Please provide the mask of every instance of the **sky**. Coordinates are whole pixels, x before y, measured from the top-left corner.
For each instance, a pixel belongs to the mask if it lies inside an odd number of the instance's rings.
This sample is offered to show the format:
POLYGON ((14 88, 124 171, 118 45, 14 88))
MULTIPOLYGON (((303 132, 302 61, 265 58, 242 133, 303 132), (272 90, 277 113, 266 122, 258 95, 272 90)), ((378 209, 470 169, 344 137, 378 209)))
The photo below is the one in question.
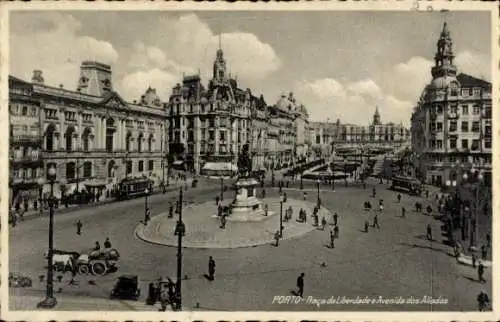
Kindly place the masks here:
POLYGON ((412 109, 424 87, 431 79, 430 70, 436 50, 436 44, 445 18, 449 25, 456 55, 455 61, 459 71, 491 81, 491 20, 488 12, 450 12, 445 14, 434 12, 360 11, 299 12, 287 11, 262 12, 258 11, 199 11, 195 12, 155 11, 25 11, 10 13, 10 74, 25 80, 30 80, 34 69, 42 69, 46 84, 76 89, 81 61, 95 60, 112 65, 114 89, 125 99, 131 101, 139 99, 148 86, 155 88, 163 101, 167 101, 172 87, 181 82, 183 75, 200 73, 206 87, 211 76, 213 60, 220 41, 231 75, 237 77, 239 88, 250 88, 255 95, 263 94, 268 104, 274 104, 282 94, 293 92, 296 100, 305 105, 312 121, 340 120, 344 123, 368 124, 378 105, 383 122, 394 122, 409 125, 412 109))

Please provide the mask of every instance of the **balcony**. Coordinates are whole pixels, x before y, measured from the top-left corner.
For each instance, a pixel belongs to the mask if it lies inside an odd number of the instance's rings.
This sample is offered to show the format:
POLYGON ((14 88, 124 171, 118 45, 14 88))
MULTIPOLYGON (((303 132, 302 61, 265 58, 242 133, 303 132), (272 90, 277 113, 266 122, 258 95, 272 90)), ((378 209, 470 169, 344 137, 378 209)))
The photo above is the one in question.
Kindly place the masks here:
POLYGON ((37 144, 41 145, 42 143, 42 138, 38 137, 40 136, 24 135, 12 135, 14 136, 10 136, 10 143, 29 144, 37 144))
POLYGON ((9 160, 13 163, 22 164, 33 164, 31 165, 38 164, 42 164, 43 162, 41 156, 22 156, 24 157, 15 158, 11 158, 11 160, 9 160))
POLYGON ((459 113, 451 113, 451 112, 447 114, 448 119, 458 119, 460 117, 459 113))

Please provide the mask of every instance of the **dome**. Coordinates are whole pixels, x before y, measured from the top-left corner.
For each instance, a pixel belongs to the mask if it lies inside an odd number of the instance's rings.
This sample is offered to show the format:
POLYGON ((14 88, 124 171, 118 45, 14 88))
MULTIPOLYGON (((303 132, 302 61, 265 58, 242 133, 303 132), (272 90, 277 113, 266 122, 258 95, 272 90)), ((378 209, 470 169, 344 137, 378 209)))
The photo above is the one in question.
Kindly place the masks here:
POLYGON ((448 87, 452 82, 457 82, 457 79, 454 77, 444 76, 442 77, 438 77, 432 80, 431 85, 434 89, 444 89, 448 87))

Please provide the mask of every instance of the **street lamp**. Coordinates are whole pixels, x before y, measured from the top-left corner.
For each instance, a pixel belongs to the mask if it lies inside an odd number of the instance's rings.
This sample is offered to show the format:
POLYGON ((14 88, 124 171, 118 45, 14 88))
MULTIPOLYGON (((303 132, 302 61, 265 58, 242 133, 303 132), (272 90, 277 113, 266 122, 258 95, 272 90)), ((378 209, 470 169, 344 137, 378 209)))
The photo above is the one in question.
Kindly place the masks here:
MULTIPOLYGON (((471 169, 471 173, 477 174, 475 178, 477 182, 476 183, 475 191, 474 210, 475 214, 474 215, 474 219, 475 223, 472 228, 471 226, 470 235, 470 241, 469 250, 476 250, 477 248, 477 244, 476 240, 478 239, 478 219, 479 197, 480 188, 483 178, 483 174, 480 172, 473 169, 471 169)), ((465 174, 464 172, 463 177, 464 181, 467 181, 469 178, 466 172, 465 174)))
POLYGON ((54 246, 53 244, 54 224, 53 220, 54 214, 54 185, 56 177, 56 169, 54 165, 51 165, 47 172, 47 179, 49 180, 50 186, 49 212, 49 240, 47 262, 47 274, 46 291, 46 295, 45 299, 38 303, 37 307, 40 308, 50 309, 55 307, 57 305, 57 301, 54 296, 53 283, 53 250, 54 246))
POLYGON ((332 191, 335 192, 335 173, 334 169, 335 171, 334 161, 332 161, 331 165, 332 181, 332 191))
POLYGON ((300 190, 303 190, 303 170, 301 170, 300 183, 300 190))
POLYGON ((145 217, 144 221, 147 225, 148 217, 148 198, 149 190, 146 188, 144 192, 145 192, 145 209, 144 207, 145 214, 144 212, 145 217))
POLYGON ((185 235, 185 225, 182 220, 182 213, 183 193, 182 186, 179 191, 179 218, 177 222, 175 230, 174 235, 178 236, 177 255, 177 278, 175 292, 176 290, 176 310, 181 311, 182 309, 182 295, 181 291, 182 275, 182 239, 185 235))
POLYGON ((316 183, 317 183, 317 206, 320 207, 320 189, 319 191, 320 185, 320 180, 318 176, 316 183))
POLYGON ((41 177, 39 177, 37 181, 39 188, 39 210, 41 215, 43 212, 43 186, 45 182, 45 180, 41 177))
POLYGON ((282 193, 280 196, 280 220, 279 235, 281 239, 283 235, 283 219, 282 215, 283 207, 284 197, 282 193))

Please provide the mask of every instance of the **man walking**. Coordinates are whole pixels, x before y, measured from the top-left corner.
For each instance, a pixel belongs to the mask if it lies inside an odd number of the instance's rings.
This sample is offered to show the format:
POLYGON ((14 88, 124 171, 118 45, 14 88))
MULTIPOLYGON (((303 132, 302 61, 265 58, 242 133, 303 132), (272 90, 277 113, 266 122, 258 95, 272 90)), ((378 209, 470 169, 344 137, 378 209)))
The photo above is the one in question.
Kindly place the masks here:
POLYGON ((333 220, 333 225, 336 226, 338 222, 338 214, 336 213, 334 213, 333 220))
POLYGON ((481 283, 486 283, 486 281, 483 276, 484 274, 485 267, 481 260, 478 266, 478 281, 481 283))
POLYGON ((279 230, 277 230, 274 235, 275 243, 275 247, 278 247, 279 245, 280 234, 279 230))
POLYGON ((334 238, 337 238, 335 239, 339 238, 339 226, 335 226, 334 229, 334 238))
POLYGON ((296 291, 297 296, 303 297, 304 285, 304 278, 305 274, 304 273, 300 273, 302 274, 297 278, 297 293, 296 291))
POLYGON ((405 218, 405 214, 406 212, 405 207, 402 207, 402 213, 401 217, 404 218, 405 218))
POLYGON ((76 231, 77 235, 81 235, 82 231, 82 227, 83 225, 81 221, 79 219, 76 224, 77 232, 76 231))
POLYGON ((109 249, 113 246, 112 245, 108 236, 105 240, 104 244, 104 248, 109 249))
POLYGON ((432 235, 432 229, 430 224, 428 224, 427 227, 427 232, 426 236, 427 240, 431 241, 433 240, 432 235))
POLYGON ((486 245, 483 244, 481 247, 481 256, 483 260, 486 260, 487 254, 488 249, 487 249, 486 245))
POLYGON ((375 214, 374 217, 372 227, 374 227, 372 228, 377 227, 377 229, 381 229, 380 228, 378 220, 378 214, 375 214))
POLYGON ((214 260, 212 256, 210 256, 209 259, 208 266, 209 276, 209 280, 212 281, 214 280, 215 269, 216 265, 214 260))
POLYGON ((401 201, 401 194, 398 194, 397 197, 398 203, 402 202, 401 201))
POLYGON ((334 244, 335 235, 333 229, 331 229, 330 232, 330 243, 329 247, 333 249, 335 247, 334 244))

